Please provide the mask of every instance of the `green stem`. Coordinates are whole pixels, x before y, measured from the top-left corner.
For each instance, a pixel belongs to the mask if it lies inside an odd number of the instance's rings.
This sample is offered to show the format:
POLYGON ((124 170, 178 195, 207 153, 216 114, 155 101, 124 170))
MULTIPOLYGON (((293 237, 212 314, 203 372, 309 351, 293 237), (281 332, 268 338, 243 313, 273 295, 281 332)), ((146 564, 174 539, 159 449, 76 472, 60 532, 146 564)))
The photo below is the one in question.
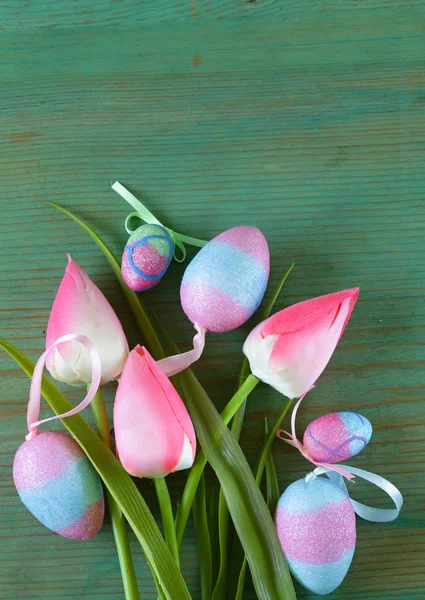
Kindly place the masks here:
MULTIPOLYGON (((126 600, 140 600, 140 599, 130 547, 128 539, 126 521, 118 505, 109 492, 107 492, 106 497, 110 515, 113 533, 117 550, 124 590, 126 600)), ((94 417, 96 427, 99 437, 105 445, 111 448, 111 437, 106 409, 100 387, 91 403, 91 407, 94 417)))
POLYGON ((97 431, 99 437, 108 448, 112 448, 111 436, 109 427, 109 423, 104 400, 100 388, 99 388, 94 397, 90 405, 93 414, 96 427, 97 431))
POLYGON ((245 400, 249 395, 255 388, 259 381, 254 375, 250 374, 245 380, 237 391, 231 399, 227 404, 221 413, 221 416, 225 423, 228 424, 245 400))
POLYGON ((157 496, 159 502, 166 542, 178 566, 180 565, 179 558, 179 547, 177 542, 172 505, 167 484, 165 478, 162 477, 155 479, 155 485, 157 496))
MULTIPOLYGON (((186 525, 199 482, 206 464, 207 460, 202 450, 199 450, 192 468, 187 479, 178 510, 175 523, 176 534, 178 547, 180 547, 186 525)), ((254 376, 250 374, 228 403, 222 412, 221 415, 225 423, 228 424, 246 398, 253 390, 260 381, 254 376)))

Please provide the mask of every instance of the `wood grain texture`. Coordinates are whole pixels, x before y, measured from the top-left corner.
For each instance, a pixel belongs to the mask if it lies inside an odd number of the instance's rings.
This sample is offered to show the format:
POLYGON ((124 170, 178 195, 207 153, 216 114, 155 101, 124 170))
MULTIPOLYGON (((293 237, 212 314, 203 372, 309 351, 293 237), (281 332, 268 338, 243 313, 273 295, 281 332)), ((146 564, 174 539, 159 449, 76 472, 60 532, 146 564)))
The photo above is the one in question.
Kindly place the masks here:
MULTIPOLYGON (((352 463, 390 478, 403 492, 406 505, 395 524, 358 523, 358 543, 353 565, 343 585, 329 597, 336 600, 421 600, 425 597, 424 544, 424 480, 425 250, 424 152, 425 148, 425 5, 423 1, 207 1, 63 1, 55 2, 0 2, 0 119, 1 333, 35 359, 41 352, 49 310, 65 266, 65 252, 69 250, 110 299, 124 323, 131 345, 140 340, 117 285, 100 252, 77 227, 42 201, 60 202, 87 220, 119 254, 126 239, 123 223, 128 209, 108 185, 116 178, 131 188, 167 224, 192 236, 210 237, 231 226, 250 222, 262 228, 271 246, 273 284, 293 259, 297 263, 280 305, 359 284, 362 295, 335 356, 300 412, 299 431, 315 416, 335 410, 359 410, 375 425, 371 444, 352 463)), ((28 380, 4 354, 0 355, 1 376, 0 598, 118 600, 123 596, 110 526, 90 543, 82 544, 51 535, 26 512, 13 489, 11 474, 13 455, 24 436, 28 380)), ((196 372, 219 407, 231 395, 241 360, 241 344, 251 326, 230 334, 212 336, 196 372)), ((184 266, 174 264, 160 286, 143 295, 143 300, 184 349, 193 333, 179 306, 178 287, 184 266)), ((282 405, 280 396, 263 385, 250 400, 242 444, 253 461, 262 441, 264 416, 273 417, 282 405)), ((294 450, 276 442, 275 453, 281 490, 309 468, 294 450)), ((195 536, 190 528, 184 542, 182 564, 195 600, 199 597, 195 536)), ((137 571, 144 599, 156 597, 141 551, 134 540, 137 571)), ((379 493, 359 482, 352 495, 366 502, 387 505, 379 493)), ((152 485, 143 481, 140 486, 149 504, 156 510, 152 485)), ((169 477, 175 503, 185 475, 169 477)), ((314 596, 297 586, 298 598, 312 600, 314 596)), ((68 397, 76 402, 81 394, 72 388, 68 397)), ((112 385, 106 391, 110 410, 113 396, 112 385)), ((249 587, 245 598, 255 598, 249 587)))

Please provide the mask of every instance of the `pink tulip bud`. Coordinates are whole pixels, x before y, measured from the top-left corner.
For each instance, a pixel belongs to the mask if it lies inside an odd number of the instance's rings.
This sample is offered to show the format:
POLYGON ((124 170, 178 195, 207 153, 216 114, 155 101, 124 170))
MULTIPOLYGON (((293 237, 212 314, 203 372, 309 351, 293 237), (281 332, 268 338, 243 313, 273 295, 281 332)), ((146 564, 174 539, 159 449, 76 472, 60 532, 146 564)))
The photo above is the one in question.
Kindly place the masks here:
MULTIPOLYGON (((128 344, 120 322, 113 309, 103 294, 82 269, 68 256, 68 265, 54 301, 49 319, 46 336, 46 349, 58 339, 67 334, 82 334, 89 338, 95 346, 100 356, 102 369, 101 384, 119 377, 128 355, 128 344)), ((88 350, 77 341, 62 343, 49 354, 46 361, 46 366, 54 378, 72 385, 77 385, 90 382, 92 374, 91 360, 88 350)))
POLYGON ((170 473, 192 467, 196 450, 196 440, 193 425, 181 398, 167 377, 145 348, 137 346, 129 355, 119 382, 114 405, 114 427, 117 453, 125 469, 133 476, 157 478, 165 476, 170 473))
POLYGON ((252 373, 261 380, 270 385, 289 398, 298 398, 305 394, 314 384, 325 368, 331 357, 349 319, 359 292, 358 288, 351 289, 322 296, 295 304, 273 315, 258 325, 249 335, 244 344, 243 351, 249 360, 252 373))

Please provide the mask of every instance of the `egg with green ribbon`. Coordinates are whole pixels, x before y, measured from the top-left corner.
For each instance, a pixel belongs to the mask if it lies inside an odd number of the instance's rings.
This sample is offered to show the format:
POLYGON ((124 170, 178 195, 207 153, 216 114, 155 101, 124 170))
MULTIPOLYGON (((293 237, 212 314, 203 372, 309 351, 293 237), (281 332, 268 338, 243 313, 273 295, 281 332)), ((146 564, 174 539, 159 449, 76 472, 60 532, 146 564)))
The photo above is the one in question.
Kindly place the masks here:
POLYGON ((121 269, 123 278, 128 287, 135 291, 143 291, 151 288, 159 283, 169 266, 173 256, 174 250, 174 242, 168 230, 159 224, 144 224, 136 229, 130 236, 124 250, 122 258, 121 269))

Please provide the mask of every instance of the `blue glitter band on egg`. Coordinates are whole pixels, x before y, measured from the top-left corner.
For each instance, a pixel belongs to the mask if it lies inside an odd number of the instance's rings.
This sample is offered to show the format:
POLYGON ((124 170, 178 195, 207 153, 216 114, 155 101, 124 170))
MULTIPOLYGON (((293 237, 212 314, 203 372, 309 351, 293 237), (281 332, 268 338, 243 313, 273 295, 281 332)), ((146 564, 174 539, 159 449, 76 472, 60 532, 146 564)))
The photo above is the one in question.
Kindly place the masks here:
POLYGON ((293 560, 288 561, 291 572, 300 583, 308 589, 316 594, 326 595, 333 591, 342 581, 350 566, 354 553, 354 548, 347 552, 343 558, 338 561, 321 564, 309 564, 304 562, 293 560))
POLYGON ((332 503, 342 501, 345 497, 344 492, 337 487, 329 480, 322 478, 317 478, 307 484, 303 479, 298 480, 290 485, 282 495, 278 503, 279 506, 286 511, 295 512, 307 512, 314 509, 320 509, 332 503), (308 486, 310 493, 306 495, 306 486, 308 486))
POLYGON ((18 491, 21 500, 31 513, 44 525, 54 531, 60 531, 70 526, 82 518, 90 506, 98 502, 101 498, 103 493, 100 480, 87 458, 84 456, 71 463, 62 475, 51 479, 45 483, 31 488, 25 488, 18 491))
POLYGON ((182 281, 182 285, 194 283, 204 283, 220 291, 245 308, 249 314, 253 313, 260 303, 267 285, 268 275, 263 265, 251 255, 236 246, 220 240, 213 240, 208 244, 195 256, 186 270, 182 281), (241 276, 245 285, 241 287, 241 276))
POLYGON ((143 238, 137 241, 130 246, 126 245, 125 248, 128 252, 128 261, 131 268, 138 276, 149 281, 155 281, 163 276, 167 270, 169 266, 173 256, 174 247, 174 243, 171 238, 168 232, 164 228, 165 235, 162 236, 158 235, 150 235, 143 238), (148 241, 151 239, 157 239, 166 240, 170 247, 170 255, 168 259, 167 263, 164 269, 158 274, 153 276, 143 273, 135 264, 133 260, 133 253, 134 249, 138 246, 147 246, 149 245, 148 241))

